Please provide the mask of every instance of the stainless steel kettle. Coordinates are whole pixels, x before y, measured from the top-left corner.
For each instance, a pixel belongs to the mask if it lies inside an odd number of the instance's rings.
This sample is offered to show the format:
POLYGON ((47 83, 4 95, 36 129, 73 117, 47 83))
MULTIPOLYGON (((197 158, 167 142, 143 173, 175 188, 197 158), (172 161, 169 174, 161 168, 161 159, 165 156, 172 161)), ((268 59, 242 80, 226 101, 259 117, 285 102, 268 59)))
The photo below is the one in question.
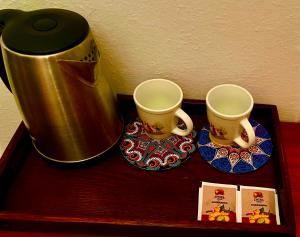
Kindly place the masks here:
POLYGON ((84 161, 98 156, 116 144, 122 132, 123 126, 123 121, 120 114, 116 98, 108 82, 103 74, 100 55, 87 22, 82 16, 72 11, 60 9, 44 9, 27 12, 16 10, 7 9, 0 11, 1 48, 4 62, 0 62, 1 76, 5 84, 11 89, 24 122, 32 139, 33 145, 40 154, 51 160, 64 163, 71 163, 84 161), (6 80, 7 75, 9 86, 6 80))

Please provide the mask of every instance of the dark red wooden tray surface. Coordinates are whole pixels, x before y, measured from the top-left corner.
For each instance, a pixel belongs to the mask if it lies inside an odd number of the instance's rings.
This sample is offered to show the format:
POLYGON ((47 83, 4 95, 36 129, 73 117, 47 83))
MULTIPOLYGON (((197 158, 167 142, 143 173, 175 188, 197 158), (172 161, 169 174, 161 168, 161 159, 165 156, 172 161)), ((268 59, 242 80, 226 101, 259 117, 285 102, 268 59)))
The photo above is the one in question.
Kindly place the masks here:
MULTIPOLYGON (((271 159, 267 164, 255 172, 237 175, 224 173, 215 169, 202 159, 197 150, 183 166, 164 172, 145 171, 129 164, 121 155, 118 145, 100 157, 90 162, 77 165, 59 165, 51 163, 42 157, 34 150, 27 132, 22 123, 18 129, 0 160, 0 229, 77 233, 86 233, 106 235, 131 236, 213 236, 217 235, 246 236, 295 236, 295 223, 292 199, 286 162, 281 146, 279 130, 279 121, 276 106, 270 105, 255 105, 251 116, 265 127, 271 135, 274 147, 271 159), (281 226, 273 226, 231 223, 207 223, 197 221, 198 189, 200 181, 216 182, 277 188, 278 189, 281 226)), ((203 101, 186 100, 182 107, 193 119, 195 126, 198 132, 206 122, 206 108, 203 101)), ((131 96, 121 96, 119 98, 125 124, 136 118, 136 110, 131 96)))

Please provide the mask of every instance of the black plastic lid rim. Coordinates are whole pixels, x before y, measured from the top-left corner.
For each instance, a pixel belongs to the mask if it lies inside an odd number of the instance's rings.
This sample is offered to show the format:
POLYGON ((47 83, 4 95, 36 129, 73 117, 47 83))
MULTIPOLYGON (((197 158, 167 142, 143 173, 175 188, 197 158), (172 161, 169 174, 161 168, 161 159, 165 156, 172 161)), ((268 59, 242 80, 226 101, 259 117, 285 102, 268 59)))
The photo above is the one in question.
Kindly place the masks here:
POLYGON ((12 18, 6 23, 2 33, 2 39, 7 48, 13 51, 24 54, 33 55, 45 55, 52 54, 64 51, 74 47, 82 42, 88 34, 89 30, 88 22, 80 14, 64 9, 59 9, 52 8, 48 9, 44 9, 21 13, 12 18))

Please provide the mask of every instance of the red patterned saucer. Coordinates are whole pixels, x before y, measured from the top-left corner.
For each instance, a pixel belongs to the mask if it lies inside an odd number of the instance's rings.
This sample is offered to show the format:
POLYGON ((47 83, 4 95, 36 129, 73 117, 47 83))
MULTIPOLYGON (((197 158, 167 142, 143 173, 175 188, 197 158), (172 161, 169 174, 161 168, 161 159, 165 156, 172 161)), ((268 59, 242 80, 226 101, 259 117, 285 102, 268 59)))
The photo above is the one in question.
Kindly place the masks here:
POLYGON ((159 171, 157 170, 166 170, 174 168, 179 166, 185 162, 196 149, 196 147, 194 144, 194 139, 196 135, 195 129, 190 135, 184 137, 176 135, 172 135, 171 137, 161 140, 155 140, 149 137, 146 133, 142 124, 139 120, 137 120, 130 123, 126 126, 125 132, 120 144, 120 149, 122 153, 125 158, 129 163, 138 167, 142 169, 159 171))

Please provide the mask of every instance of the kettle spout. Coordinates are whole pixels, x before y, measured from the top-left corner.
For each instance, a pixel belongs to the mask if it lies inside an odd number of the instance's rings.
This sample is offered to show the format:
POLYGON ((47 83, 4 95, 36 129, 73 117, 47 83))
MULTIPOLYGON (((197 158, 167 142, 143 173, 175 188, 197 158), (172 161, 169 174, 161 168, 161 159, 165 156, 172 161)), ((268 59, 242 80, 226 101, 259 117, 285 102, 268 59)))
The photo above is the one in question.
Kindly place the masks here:
POLYGON ((79 80, 85 84, 89 86, 94 86, 94 85, 96 81, 95 71, 95 67, 97 63, 96 61, 89 62, 70 60, 59 60, 58 63, 62 72, 68 77, 75 79, 75 78, 79 80))

